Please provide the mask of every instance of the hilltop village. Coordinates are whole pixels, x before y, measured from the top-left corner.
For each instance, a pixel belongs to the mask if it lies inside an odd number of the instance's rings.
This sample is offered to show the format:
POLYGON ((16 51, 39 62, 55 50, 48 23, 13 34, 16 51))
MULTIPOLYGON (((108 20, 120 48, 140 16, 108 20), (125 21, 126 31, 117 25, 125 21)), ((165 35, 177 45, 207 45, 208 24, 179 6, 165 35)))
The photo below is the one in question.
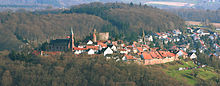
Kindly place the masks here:
POLYGON ((69 36, 65 39, 61 39, 51 40, 48 45, 46 51, 42 51, 41 50, 40 55, 44 56, 53 55, 60 55, 65 52, 67 51, 71 51, 75 55, 104 55, 104 56, 107 60, 109 59, 113 59, 117 61, 134 62, 145 65, 161 64, 162 63, 171 62, 175 60, 179 60, 181 58, 185 58, 196 59, 197 57, 196 53, 205 53, 219 58, 220 54, 219 38, 219 36, 217 33, 210 30, 203 28, 207 28, 204 26, 197 26, 193 25, 195 26, 188 26, 185 30, 181 31, 177 29, 172 31, 157 33, 148 34, 146 35, 144 29, 142 33, 142 34, 137 41, 130 42, 125 42, 121 40, 114 41, 110 40, 109 39, 109 32, 100 33, 96 32, 95 28, 92 35, 92 39, 88 40, 87 39, 87 43, 77 45, 76 47, 74 39, 74 33, 72 29, 71 28, 70 36, 69 36))

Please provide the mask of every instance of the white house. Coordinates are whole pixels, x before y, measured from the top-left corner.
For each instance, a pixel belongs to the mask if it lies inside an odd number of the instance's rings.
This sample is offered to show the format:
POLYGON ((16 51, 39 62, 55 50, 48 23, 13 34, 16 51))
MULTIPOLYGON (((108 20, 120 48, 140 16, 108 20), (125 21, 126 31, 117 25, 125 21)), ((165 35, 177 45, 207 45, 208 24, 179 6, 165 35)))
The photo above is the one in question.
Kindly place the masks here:
POLYGON ((197 56, 195 53, 193 53, 190 55, 190 59, 194 59, 198 57, 197 56))
POLYGON ((88 51, 88 55, 92 55, 95 54, 95 50, 91 49, 88 51))
POLYGON ((153 37, 151 36, 149 36, 148 39, 148 41, 153 41, 153 37))
POLYGON ((113 54, 113 50, 109 49, 111 48, 109 46, 104 52, 104 56, 106 56, 108 54, 113 54))
POLYGON ((209 35, 211 34, 207 31, 202 31, 201 34, 202 36, 209 35))
POLYGON ((89 45, 93 44, 93 43, 90 39, 87 43, 87 45, 89 45))
POLYGON ((113 51, 117 51, 117 47, 113 45, 111 48, 113 51))

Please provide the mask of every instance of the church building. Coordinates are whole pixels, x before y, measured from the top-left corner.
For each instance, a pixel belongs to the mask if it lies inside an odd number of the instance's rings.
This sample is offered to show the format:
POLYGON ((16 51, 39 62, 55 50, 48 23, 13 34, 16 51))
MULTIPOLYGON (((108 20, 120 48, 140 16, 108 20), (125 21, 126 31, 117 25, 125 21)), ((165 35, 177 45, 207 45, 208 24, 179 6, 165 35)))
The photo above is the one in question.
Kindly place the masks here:
POLYGON ((74 41, 74 34, 72 28, 71 29, 70 36, 66 39, 61 39, 51 40, 48 47, 47 51, 65 51, 72 50, 73 51, 74 46, 75 48, 74 41))

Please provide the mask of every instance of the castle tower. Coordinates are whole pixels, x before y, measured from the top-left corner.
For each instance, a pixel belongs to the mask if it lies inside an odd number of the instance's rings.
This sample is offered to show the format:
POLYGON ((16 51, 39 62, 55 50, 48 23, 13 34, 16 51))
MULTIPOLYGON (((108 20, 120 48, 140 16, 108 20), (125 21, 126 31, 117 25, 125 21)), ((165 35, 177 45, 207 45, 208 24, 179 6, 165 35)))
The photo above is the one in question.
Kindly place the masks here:
POLYGON ((97 42, 96 31, 96 29, 94 29, 93 36, 93 42, 97 42))
POLYGON ((74 35, 72 27, 71 28, 70 38, 70 42, 69 45, 70 43, 69 48, 71 48, 72 52, 74 47, 75 47, 74 42, 74 35))

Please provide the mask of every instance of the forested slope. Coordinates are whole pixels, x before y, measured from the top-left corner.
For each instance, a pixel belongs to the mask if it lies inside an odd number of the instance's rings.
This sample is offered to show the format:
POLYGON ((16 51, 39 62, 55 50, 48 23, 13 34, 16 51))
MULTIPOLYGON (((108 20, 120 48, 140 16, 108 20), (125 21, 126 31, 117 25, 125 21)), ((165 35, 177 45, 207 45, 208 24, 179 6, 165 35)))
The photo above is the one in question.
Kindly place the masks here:
POLYGON ((150 7, 145 5, 145 6, 131 4, 113 3, 101 4, 103 3, 93 3, 89 4, 86 4, 73 7, 69 10, 62 12, 56 10, 55 12, 50 11, 48 13, 44 11, 40 12, 36 12, 30 13, 32 12, 16 13, 0 13, 0 21, 1 19, 0 26, 1 32, 0 36, 3 41, 0 41, 0 44, 4 44, 6 46, 0 46, 0 50, 9 49, 17 49, 20 44, 28 42, 31 42, 36 45, 42 42, 44 42, 48 39, 58 38, 62 38, 68 35, 71 27, 73 27, 76 38, 76 40, 82 39, 89 35, 91 31, 95 28, 99 32, 110 32, 110 36, 131 41, 132 40, 136 40, 137 36, 142 32, 143 28, 147 32, 157 32, 170 30, 175 29, 181 29, 184 25, 184 21, 175 15, 166 12, 159 9, 150 7))
POLYGON ((209 10, 193 9, 167 9, 168 12, 171 12, 176 14, 186 20, 191 21, 199 21, 203 22, 207 20, 210 20, 208 21, 213 22, 220 23, 220 10, 209 10))
MULTIPOLYGON (((143 66, 138 65, 133 63, 132 64, 128 64, 121 62, 116 62, 112 60, 105 61, 107 60, 102 56, 90 57, 92 56, 74 56, 70 53, 65 54, 61 56, 45 57, 39 57, 32 55, 27 57, 27 59, 33 59, 28 61, 14 60, 9 59, 7 56, 2 56, 0 52, 0 86, 188 86, 183 82, 178 81, 169 76, 160 69, 143 66)), ((8 56, 11 58, 17 58, 22 59, 27 56, 19 55, 14 56, 12 53, 8 56)))
MULTIPOLYGON (((0 32, 3 34, 0 34, 1 39, 0 44, 6 45, 0 47, 0 51, 2 49, 7 49, 16 48, 19 46, 16 44, 20 43, 19 44, 23 42, 38 42, 36 43, 44 42, 48 39, 59 38, 64 38, 71 33, 69 33, 71 27, 73 28, 75 36, 78 41, 81 37, 81 39, 88 35, 91 31, 92 33, 92 29, 96 27, 97 31, 102 31, 103 27, 107 26, 111 26, 111 24, 107 22, 96 16, 89 15, 83 14, 58 14, 38 15, 34 15, 30 13, 14 13, 10 14, 4 13, 6 14, 2 13, 0 15, 2 19, 1 20, 1 28, 0 26, 1 31, 0 32)), ((114 30, 115 27, 112 27, 107 29, 110 30, 114 30)))
POLYGON ((177 16, 164 11, 159 9, 150 7, 145 5, 144 6, 132 4, 112 3, 103 4, 101 3, 92 3, 90 4, 86 4, 75 6, 74 6, 69 10, 71 11, 66 11, 63 13, 84 13, 98 16, 107 21, 109 21, 112 25, 116 26, 120 33, 126 33, 124 34, 123 35, 128 38, 126 39, 131 39, 131 36, 134 40, 136 36, 136 35, 143 31, 141 30, 143 29, 147 31, 147 32, 151 31, 154 32, 158 32, 170 30, 175 29, 182 29, 184 25, 184 23, 182 19, 177 16))

